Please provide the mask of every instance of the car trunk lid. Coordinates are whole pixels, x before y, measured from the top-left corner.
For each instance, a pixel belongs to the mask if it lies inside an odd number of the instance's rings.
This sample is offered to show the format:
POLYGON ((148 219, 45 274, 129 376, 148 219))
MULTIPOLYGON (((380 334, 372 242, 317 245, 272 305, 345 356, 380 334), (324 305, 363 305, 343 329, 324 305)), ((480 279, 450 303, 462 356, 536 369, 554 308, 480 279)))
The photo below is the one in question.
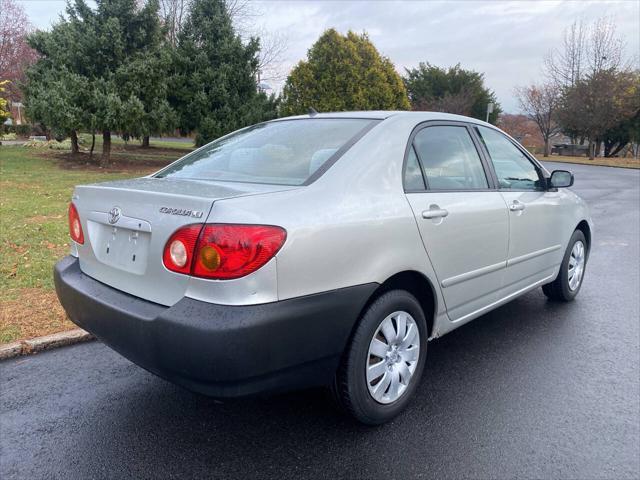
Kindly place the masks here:
POLYGON ((205 222, 215 200, 251 195, 256 195, 295 188, 285 186, 239 183, 151 178, 146 178, 118 181, 77 187, 72 198, 80 216, 85 237, 84 245, 77 245, 81 271, 97 280, 132 295, 163 305, 173 305, 184 296, 190 277, 167 270, 162 263, 162 253, 167 240, 180 227, 188 224, 205 222))

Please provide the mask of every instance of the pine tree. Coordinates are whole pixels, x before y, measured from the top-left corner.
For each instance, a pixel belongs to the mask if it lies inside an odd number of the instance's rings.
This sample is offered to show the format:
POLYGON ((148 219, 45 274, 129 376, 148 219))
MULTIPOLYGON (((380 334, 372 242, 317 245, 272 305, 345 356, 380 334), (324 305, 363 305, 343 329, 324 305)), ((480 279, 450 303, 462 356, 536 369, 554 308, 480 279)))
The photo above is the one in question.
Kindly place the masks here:
POLYGON ((76 133, 80 128, 103 132, 102 164, 109 164, 112 131, 141 137, 172 130, 176 117, 166 101, 167 87, 167 70, 171 60, 165 48, 159 22, 157 0, 149 0, 142 8, 138 8, 136 0, 97 0, 94 10, 83 0, 77 0, 67 6, 67 18, 62 18, 49 32, 39 31, 30 37, 30 45, 40 54, 40 59, 28 72, 28 83, 25 89, 28 113, 34 120, 41 121, 54 130, 70 134, 77 152, 76 133), (53 112, 46 108, 48 101, 71 113, 53 112))
POLYGON ((494 92, 485 86, 483 74, 470 70, 463 69, 459 64, 447 69, 421 62, 417 68, 411 69, 406 69, 405 83, 413 109, 418 110, 431 110, 464 115, 485 120, 488 102, 494 104, 493 112, 489 117, 490 123, 495 123, 500 113, 501 109, 494 92))
POLYGON ((232 131, 254 123, 276 117, 276 99, 258 91, 256 80, 258 61, 259 41, 253 37, 246 45, 234 30, 231 17, 224 0, 194 0, 187 18, 177 40, 177 46, 174 52, 174 73, 172 79, 169 99, 172 106, 178 113, 179 127, 183 133, 197 132, 196 143, 200 145, 232 131))

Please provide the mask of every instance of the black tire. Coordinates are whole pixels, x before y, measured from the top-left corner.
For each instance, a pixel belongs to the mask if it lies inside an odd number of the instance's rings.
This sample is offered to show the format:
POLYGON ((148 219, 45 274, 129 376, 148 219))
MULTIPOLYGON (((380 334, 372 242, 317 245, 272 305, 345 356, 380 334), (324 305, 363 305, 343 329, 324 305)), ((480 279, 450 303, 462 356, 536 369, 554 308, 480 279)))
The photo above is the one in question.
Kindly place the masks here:
POLYGON ((425 316, 419 303, 411 293, 403 290, 391 290, 382 294, 366 309, 356 328, 338 369, 332 389, 334 399, 342 410, 363 424, 374 425, 385 423, 399 414, 409 403, 420 381, 426 360, 428 331, 425 316), (368 363, 369 345, 382 321, 396 311, 405 311, 412 316, 418 328, 420 336, 419 344, 420 350, 415 370, 406 388, 399 398, 390 404, 378 403, 370 394, 366 378, 366 367, 368 363))
POLYGON ((583 231, 575 230, 568 244, 558 275, 554 281, 542 286, 543 293, 550 299, 556 301, 568 302, 573 300, 577 295, 581 289, 584 278, 584 271, 576 289, 572 290, 569 285, 568 275, 569 263, 572 250, 577 241, 581 241, 585 248, 585 270, 588 257, 589 250, 583 231))

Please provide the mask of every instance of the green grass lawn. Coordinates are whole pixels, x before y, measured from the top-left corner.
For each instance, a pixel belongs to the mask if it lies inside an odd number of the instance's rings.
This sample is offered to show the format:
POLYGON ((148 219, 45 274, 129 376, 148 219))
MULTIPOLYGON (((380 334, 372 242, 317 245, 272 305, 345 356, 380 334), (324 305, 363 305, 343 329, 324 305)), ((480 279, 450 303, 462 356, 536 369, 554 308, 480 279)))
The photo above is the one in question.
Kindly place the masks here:
POLYGON ((67 219, 67 209, 74 185, 131 177, 146 174, 183 155, 183 151, 170 152, 164 149, 154 157, 153 149, 144 150, 140 168, 135 163, 140 157, 137 152, 120 152, 114 157, 129 160, 126 170, 104 170, 84 164, 74 165, 69 159, 61 161, 59 152, 0 145, 0 344, 51 333, 72 327, 58 303, 53 290, 52 269, 55 261, 69 252, 69 241, 67 219))
MULTIPOLYGON (((184 150, 193 150, 195 146, 193 141, 187 142, 182 142, 159 139, 154 139, 150 141, 151 147, 158 148, 164 148, 184 150)), ((139 147, 141 146, 141 140, 137 139, 132 139, 127 142, 116 136, 112 136, 112 147, 116 146, 139 147)), ((97 134, 96 137, 95 152, 99 153, 102 147, 103 140, 101 135, 97 134)), ((90 146, 90 135, 86 134, 82 134, 83 143, 83 147, 88 149, 90 146)))
POLYGON ((546 162, 557 162, 581 164, 601 166, 619 167, 640 169, 640 160, 632 158, 615 157, 609 158, 598 157, 591 160, 587 157, 574 157, 553 155, 545 158, 541 155, 536 155, 538 160, 546 162))

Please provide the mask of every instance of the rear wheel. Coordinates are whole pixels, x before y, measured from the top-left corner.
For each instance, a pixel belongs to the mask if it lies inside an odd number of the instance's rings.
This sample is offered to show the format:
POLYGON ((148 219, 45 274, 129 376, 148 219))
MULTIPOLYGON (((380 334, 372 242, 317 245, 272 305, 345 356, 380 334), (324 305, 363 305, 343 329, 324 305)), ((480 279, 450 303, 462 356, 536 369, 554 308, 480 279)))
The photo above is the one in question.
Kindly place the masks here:
POLYGON ((582 231, 576 230, 573 234, 570 240, 557 277, 554 281, 542 287, 544 294, 552 300, 563 301, 567 302, 573 300, 581 288, 586 266, 588 252, 586 239, 582 231))
POLYGON ((427 330, 425 317, 419 303, 413 295, 403 290, 393 290, 383 294, 369 306, 360 320, 337 373, 333 390, 336 400, 345 411, 363 423, 372 425, 384 423, 399 414, 409 402, 419 382, 425 364, 427 345, 427 330))

